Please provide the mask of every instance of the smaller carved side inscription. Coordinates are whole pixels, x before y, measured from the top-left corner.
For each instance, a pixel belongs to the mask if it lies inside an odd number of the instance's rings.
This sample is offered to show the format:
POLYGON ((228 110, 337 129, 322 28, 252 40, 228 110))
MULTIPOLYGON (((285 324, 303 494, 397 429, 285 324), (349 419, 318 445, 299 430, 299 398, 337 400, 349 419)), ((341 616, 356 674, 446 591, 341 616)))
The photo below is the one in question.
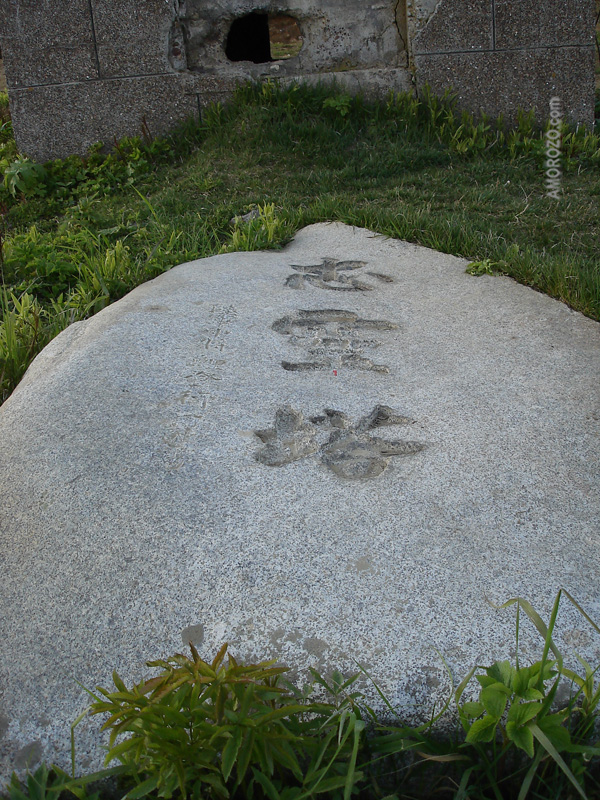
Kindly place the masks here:
POLYGON ((288 277, 285 282, 286 287, 297 289, 304 289, 309 284, 321 289, 350 292, 371 291, 374 287, 372 283, 366 282, 362 279, 366 274, 382 283, 392 283, 394 279, 389 276, 375 271, 368 271, 357 274, 356 270, 363 270, 368 264, 363 261, 340 261, 330 258, 324 258, 321 264, 304 266, 300 265, 289 265, 297 272, 288 277))
POLYGON ((302 414, 289 406, 282 407, 276 412, 274 428, 254 431, 263 444, 255 455, 256 460, 269 466, 280 467, 317 453, 322 463, 339 477, 350 480, 375 478, 386 470, 392 457, 411 455, 423 450, 424 444, 413 441, 389 440, 373 435, 372 431, 379 427, 412 424, 413 420, 399 414, 388 406, 377 405, 370 413, 353 424, 347 415, 337 410, 326 408, 323 415, 313 417, 307 422, 302 414))

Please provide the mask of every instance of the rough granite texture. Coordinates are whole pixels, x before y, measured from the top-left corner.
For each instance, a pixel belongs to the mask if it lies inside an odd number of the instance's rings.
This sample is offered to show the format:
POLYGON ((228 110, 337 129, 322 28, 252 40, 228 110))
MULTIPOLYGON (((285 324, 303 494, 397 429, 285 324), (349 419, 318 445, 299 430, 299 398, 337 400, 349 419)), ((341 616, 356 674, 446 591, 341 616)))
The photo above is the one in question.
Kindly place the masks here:
POLYGON ((437 52, 492 50, 494 45, 493 34, 494 23, 493 6, 489 0, 445 0, 440 0, 427 24, 414 39, 413 50, 415 54, 437 52))
POLYGON ((438 95, 451 88, 457 99, 459 108, 494 118, 502 114, 506 123, 515 124, 518 109, 534 109, 537 124, 543 125, 549 119, 548 104, 552 97, 560 97, 565 119, 574 124, 582 123, 593 127, 595 95, 594 68, 594 0, 555 0, 532 7, 521 0, 440 0, 428 20, 414 36, 412 47, 414 69, 419 90, 428 84, 438 95))
POLYGON ((594 26, 590 24, 590 18, 594 16, 594 0, 560 0, 560 4, 546 3, 538 4, 535 15, 531 13, 531 9, 524 3, 513 0, 494 0, 495 14, 495 44, 498 49, 509 49, 533 47, 579 46, 594 46, 594 26))
POLYGON ((594 125, 594 0, 494 0, 381 0, 375 4, 357 0, 293 0, 292 4, 268 0, 257 6, 255 0, 220 0, 219 4, 196 0, 76 0, 6 0, 0 4, 0 47, 4 54, 15 137, 21 152, 40 161, 86 152, 92 142, 140 134, 140 120, 152 110, 152 133, 162 133, 190 116, 190 104, 181 97, 195 97, 194 110, 228 98, 239 84, 270 79, 330 84, 336 80, 341 91, 362 93, 370 100, 393 91, 414 92, 429 83, 437 94, 455 90, 459 107, 515 121, 518 108, 535 108, 538 123, 546 122, 549 90, 560 96, 566 117, 573 123, 594 125), (244 28, 244 18, 257 11, 273 21, 282 16, 292 17, 300 47, 285 57, 250 27, 244 28), (232 25, 243 27, 235 49, 227 49, 232 25), (154 103, 147 81, 163 79, 154 103), (131 82, 124 91, 122 79, 131 82))
POLYGON ((4 0, 0 5, 0 37, 7 80, 10 89, 98 78, 97 60, 95 53, 93 31, 88 9, 88 0, 74 0, 52 4, 51 11, 46 3, 41 3, 37 0, 4 0))
POLYGON ((160 74, 171 70, 168 56, 169 34, 172 23, 171 4, 161 0, 146 0, 142 3, 132 0, 120 0, 117 14, 113 4, 102 0, 91 0, 96 42, 101 78, 160 74))
MULTIPOLYGON (((198 100, 196 91, 171 74, 138 78, 127 78, 50 86, 10 91, 10 106, 13 123, 18 126, 18 146, 23 153, 36 153, 40 160, 44 161, 69 152, 73 139, 77 138, 86 152, 96 142, 112 144, 114 140, 129 135, 142 136, 144 123, 153 136, 166 132, 187 117, 198 116, 198 100), (68 109, 68 113, 61 117, 61 123, 45 130, 43 141, 39 139, 39 128, 27 126, 27 120, 44 117, 56 108, 68 109)), ((215 94, 214 99, 223 97, 215 94)))
MULTIPOLYGON (((470 277, 464 260, 339 224, 309 226, 284 251, 228 254, 186 264, 137 289, 89 321, 72 325, 41 352, 0 412, 0 776, 41 757, 68 767, 70 724, 88 702, 83 686, 110 685, 113 668, 128 682, 148 674, 145 660, 170 655, 190 639, 208 659, 225 640, 241 659, 278 658, 305 675, 307 666, 354 671, 357 658, 408 718, 424 720, 451 689, 440 652, 458 682, 472 665, 514 656, 514 612, 490 606, 522 594, 547 618, 558 587, 566 587, 594 619, 600 619, 598 531, 599 527, 600 325, 505 277, 470 277), (281 365, 303 358, 327 362, 323 368, 291 371, 281 365), (388 371, 372 370, 360 359, 367 356, 388 371)), ((600 639, 566 601, 559 614, 557 640, 568 655, 576 651, 595 665, 600 658, 600 639)), ((79 771, 100 766, 98 722, 78 727, 76 746, 79 771)), ((540 637, 524 622, 520 656, 527 661, 541 655, 540 637)), ((374 705, 379 701, 370 685, 365 687, 374 705)))
MULTIPOLYGON (((426 75, 428 84, 434 93, 441 93, 451 84, 459 106, 476 114, 484 112, 493 119, 503 113, 505 123, 514 124, 518 117, 517 111, 534 109, 536 122, 541 125, 547 123, 550 115, 550 99, 559 97, 564 118, 571 123, 593 120, 595 91, 594 70, 594 51, 592 47, 566 47, 534 51, 523 50, 470 53, 445 53, 415 56, 418 74, 426 75), (494 79, 498 74, 502 74, 505 81, 500 88, 494 79)), ((424 88, 425 82, 419 82, 419 90, 424 88)))

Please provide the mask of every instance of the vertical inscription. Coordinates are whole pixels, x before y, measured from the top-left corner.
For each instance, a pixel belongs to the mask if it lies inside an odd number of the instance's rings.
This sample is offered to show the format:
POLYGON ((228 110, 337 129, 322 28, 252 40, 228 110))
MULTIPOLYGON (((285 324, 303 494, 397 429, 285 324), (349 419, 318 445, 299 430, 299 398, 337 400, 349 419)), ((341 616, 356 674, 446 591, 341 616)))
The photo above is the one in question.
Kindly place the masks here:
POLYGON ((161 407, 171 407, 175 412, 165 432, 162 440, 166 450, 166 469, 171 472, 181 469, 185 464, 190 453, 196 450, 195 446, 197 429, 200 421, 211 404, 211 387, 223 380, 226 359, 227 339, 231 332, 231 327, 238 315, 234 305, 213 304, 209 309, 206 321, 198 336, 198 345, 196 356, 186 363, 185 377, 188 387, 178 395, 161 403, 161 407))
MULTIPOLYGON (((270 467, 282 467, 304 458, 314 456, 339 478, 350 480, 374 479, 386 471, 392 458, 412 456, 426 448, 421 442, 388 438, 374 435, 373 430, 385 426, 412 425, 413 421, 388 406, 379 403, 370 413, 354 422, 342 411, 326 408, 324 414, 305 419, 303 413, 286 404, 277 409, 273 427, 254 431, 262 445, 255 455, 255 460, 270 467)), ((334 375, 342 368, 387 374, 390 370, 385 364, 375 363, 370 353, 381 345, 380 334, 399 329, 396 324, 388 320, 363 318, 355 311, 326 308, 291 312, 272 323, 272 330, 286 337, 290 345, 304 351, 304 360, 282 360, 281 365, 286 371, 299 372, 332 370, 334 375)), ((342 292, 370 292, 377 287, 395 282, 392 277, 381 272, 368 270, 365 261, 340 261, 325 256, 318 265, 290 265, 295 272, 285 280, 285 287, 301 291, 310 286, 323 290, 342 292)))

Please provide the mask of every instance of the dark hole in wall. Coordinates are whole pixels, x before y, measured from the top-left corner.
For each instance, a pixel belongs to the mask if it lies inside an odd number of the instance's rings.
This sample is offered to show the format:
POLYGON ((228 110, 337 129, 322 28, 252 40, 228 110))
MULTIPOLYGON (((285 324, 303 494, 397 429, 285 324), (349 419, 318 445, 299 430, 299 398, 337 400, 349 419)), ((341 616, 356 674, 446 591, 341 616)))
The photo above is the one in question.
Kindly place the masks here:
POLYGON ((250 61, 254 63, 264 63, 272 61, 270 48, 269 25, 268 15, 264 13, 253 12, 233 21, 227 37, 225 51, 227 58, 231 61, 250 61))
POLYGON ((303 40, 298 22, 295 18, 287 15, 253 12, 233 21, 227 37, 225 49, 227 58, 231 61, 250 61, 256 63, 265 63, 294 57, 301 51, 303 40))

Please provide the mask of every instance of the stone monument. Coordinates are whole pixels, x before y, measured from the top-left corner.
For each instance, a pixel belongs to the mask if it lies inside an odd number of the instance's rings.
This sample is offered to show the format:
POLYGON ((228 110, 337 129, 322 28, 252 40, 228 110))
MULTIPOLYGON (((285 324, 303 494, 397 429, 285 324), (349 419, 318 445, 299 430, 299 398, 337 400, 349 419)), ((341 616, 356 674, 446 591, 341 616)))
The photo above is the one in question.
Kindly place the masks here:
MULTIPOLYGON (((557 589, 565 586, 593 618, 599 620, 599 410, 600 326, 564 305, 505 277, 467 276, 464 260, 339 224, 309 226, 284 251, 226 254, 183 265, 138 288, 88 321, 73 324, 43 350, 0 412, 0 776, 41 759, 69 767, 70 725, 89 700, 80 685, 109 687, 114 668, 128 682, 147 676, 146 660, 171 655, 192 641, 207 659, 226 641, 239 659, 277 658, 305 676, 308 666, 351 673, 363 664, 406 719, 426 719, 452 689, 442 655, 457 684, 472 666, 514 656, 514 614, 492 606, 524 595, 547 620, 557 589)), ((595 666, 600 658, 600 638, 567 603, 560 609, 556 639, 567 655, 577 652, 595 666)), ((90 770, 102 764, 97 720, 77 728, 77 769, 90 770)), ((521 661, 540 657, 540 636, 524 623, 519 644, 521 661)), ((379 702, 373 688, 365 684, 371 703, 379 702)))

